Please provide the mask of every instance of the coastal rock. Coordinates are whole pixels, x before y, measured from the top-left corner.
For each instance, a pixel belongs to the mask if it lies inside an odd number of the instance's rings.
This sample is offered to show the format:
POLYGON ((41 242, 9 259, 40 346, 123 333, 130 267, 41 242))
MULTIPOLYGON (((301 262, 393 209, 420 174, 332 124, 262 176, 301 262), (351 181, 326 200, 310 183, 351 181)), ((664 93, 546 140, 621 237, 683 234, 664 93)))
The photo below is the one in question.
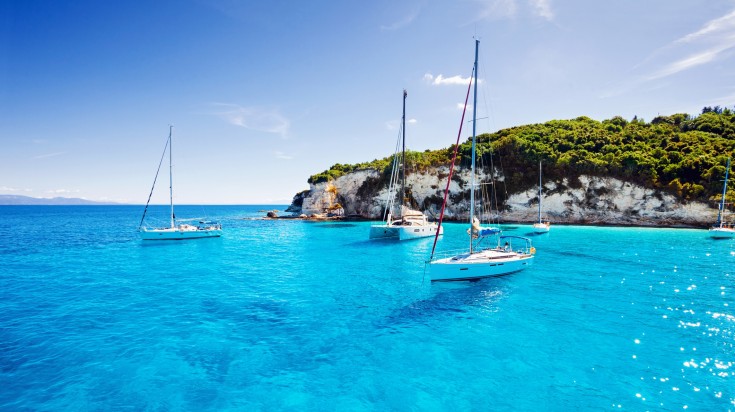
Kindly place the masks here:
POLYGON ((291 205, 284 211, 289 212, 295 215, 300 215, 302 212, 302 207, 304 198, 308 196, 310 191, 309 190, 305 190, 298 193, 293 197, 291 205))
POLYGON ((372 216, 373 213, 380 214, 379 208, 383 207, 378 204, 378 210, 373 210, 374 206, 372 196, 363 196, 357 192, 365 183, 378 178, 379 174, 376 170, 362 170, 342 176, 332 181, 318 183, 311 185, 307 195, 305 195, 303 199, 301 212, 308 215, 315 214, 329 213, 335 204, 341 204, 345 214, 354 214, 365 217, 372 216))
MULTIPOLYGON (((542 216, 552 222, 574 224, 599 224, 649 226, 705 226, 716 218, 717 211, 700 202, 682 202, 673 195, 653 189, 643 187, 614 178, 596 177, 583 175, 578 177, 577 188, 568 187, 569 179, 564 179, 560 185, 552 182, 544 185, 543 193, 542 216)), ((520 222, 532 222, 538 218, 538 189, 532 189, 509 196, 507 203, 509 209, 503 213, 503 219, 520 222)))
MULTIPOLYGON (((576 224, 604 224, 615 225, 704 227, 716 220, 717 210, 702 202, 686 202, 664 191, 645 187, 614 178, 582 175, 544 183, 543 196, 543 218, 555 223, 576 224)), ((297 194, 289 209, 298 210, 297 202, 301 202, 299 213, 317 215, 334 213, 337 204, 345 215, 377 220, 382 219, 388 191, 387 179, 375 170, 359 170, 330 181, 310 185, 310 189, 297 194)), ((437 167, 407 175, 407 197, 431 218, 437 218, 440 210, 449 171, 449 167, 437 167)), ((532 222, 537 219, 538 207, 538 189, 534 187, 520 192, 510 193, 499 217, 501 221, 532 222)), ((449 185, 449 197, 444 218, 450 220, 466 220, 469 213, 469 170, 456 171, 449 185)), ((493 183, 500 185, 504 182, 504 176, 495 170, 495 177, 485 173, 478 173, 477 182, 488 187, 493 183)))

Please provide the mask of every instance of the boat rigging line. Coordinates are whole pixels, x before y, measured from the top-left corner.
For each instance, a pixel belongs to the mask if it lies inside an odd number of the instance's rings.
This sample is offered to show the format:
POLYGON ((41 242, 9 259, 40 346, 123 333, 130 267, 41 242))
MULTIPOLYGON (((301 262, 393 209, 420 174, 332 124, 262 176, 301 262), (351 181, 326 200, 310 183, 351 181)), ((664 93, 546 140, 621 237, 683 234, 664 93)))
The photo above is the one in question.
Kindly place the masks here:
POLYGON ((154 178, 153 184, 151 188, 147 202, 140 222, 139 229, 142 228, 143 224, 149 204, 151 199, 160 170, 163 161, 165 157, 166 152, 170 143, 170 136, 164 148, 161 158, 159 162, 158 168, 154 178))
POLYGON ((444 192, 444 196, 437 227, 437 232, 433 243, 431 255, 429 262, 433 259, 443 218, 448 196, 449 186, 450 185, 458 152, 460 139, 469 97, 472 86, 472 80, 474 76, 475 69, 475 65, 473 65, 472 73, 470 78, 461 120, 457 138, 451 163, 450 164, 450 170, 447 179, 447 184, 444 192))

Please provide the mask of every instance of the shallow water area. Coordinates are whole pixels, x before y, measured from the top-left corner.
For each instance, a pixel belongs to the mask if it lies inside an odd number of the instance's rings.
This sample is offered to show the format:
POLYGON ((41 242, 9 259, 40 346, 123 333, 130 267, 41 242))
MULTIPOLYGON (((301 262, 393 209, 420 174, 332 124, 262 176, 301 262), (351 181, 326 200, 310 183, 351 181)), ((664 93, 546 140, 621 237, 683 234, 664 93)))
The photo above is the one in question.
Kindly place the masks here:
MULTIPOLYGON (((217 218, 224 226, 222 238, 166 242, 142 242, 136 234, 142 206, 3 206, 0 227, 0 410, 73 410, 150 409, 219 410, 599 410, 734 410, 735 406, 735 240, 708 240, 706 230, 683 229, 553 226, 549 234, 531 235, 531 225, 509 224, 504 233, 531 237, 538 252, 530 269, 506 277, 470 282, 432 284, 423 274, 433 238, 404 242, 368 240, 370 222, 247 219, 284 206, 178 206, 176 216, 217 218)), ((449 223, 438 246, 440 250, 466 247, 465 224, 449 223)), ((155 207, 153 213, 165 222, 166 207, 155 207)))

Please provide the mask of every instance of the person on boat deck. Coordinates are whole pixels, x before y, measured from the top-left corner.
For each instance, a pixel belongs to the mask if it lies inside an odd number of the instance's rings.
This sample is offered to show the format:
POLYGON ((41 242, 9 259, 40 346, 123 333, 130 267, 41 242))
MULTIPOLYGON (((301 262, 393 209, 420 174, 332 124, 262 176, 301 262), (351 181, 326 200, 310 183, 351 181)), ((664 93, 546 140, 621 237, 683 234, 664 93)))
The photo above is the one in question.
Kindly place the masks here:
POLYGON ((505 242, 503 249, 503 250, 507 252, 509 250, 509 246, 510 247, 508 242, 505 242))
POLYGON ((473 217, 472 221, 471 228, 467 230, 467 233, 471 235, 472 239, 476 239, 480 236, 479 235, 481 229, 480 222, 477 218, 478 217, 473 217))

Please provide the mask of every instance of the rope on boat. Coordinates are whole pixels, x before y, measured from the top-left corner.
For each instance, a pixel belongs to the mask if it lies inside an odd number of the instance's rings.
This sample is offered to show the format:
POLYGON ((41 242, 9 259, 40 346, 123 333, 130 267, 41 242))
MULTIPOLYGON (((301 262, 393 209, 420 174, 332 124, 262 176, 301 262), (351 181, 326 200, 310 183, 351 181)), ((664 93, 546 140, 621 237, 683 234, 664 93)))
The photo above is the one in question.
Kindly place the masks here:
POLYGON ((398 158, 399 160, 398 153, 403 132, 403 125, 399 126, 399 131, 394 152, 393 160, 391 168, 391 175, 389 183, 389 189, 386 195, 386 207, 385 207, 382 220, 386 222, 387 215, 393 211, 396 194, 395 194, 398 178, 398 164, 399 166, 398 158))
POLYGON ((472 80, 474 76, 475 68, 473 64, 472 74, 469 83, 461 120, 459 130, 452 160, 450 164, 450 170, 444 194, 443 202, 441 210, 438 224, 432 249, 430 260, 432 260, 434 256, 435 250, 443 219, 448 196, 448 192, 458 152, 459 144, 460 139, 469 97, 472 85, 472 80))
POLYGON ((157 179, 158 173, 159 175, 161 165, 164 158, 170 142, 170 135, 167 141, 162 154, 156 174, 154 178, 153 184, 142 216, 139 227, 139 231, 142 227, 146 214, 152 195, 157 179))

